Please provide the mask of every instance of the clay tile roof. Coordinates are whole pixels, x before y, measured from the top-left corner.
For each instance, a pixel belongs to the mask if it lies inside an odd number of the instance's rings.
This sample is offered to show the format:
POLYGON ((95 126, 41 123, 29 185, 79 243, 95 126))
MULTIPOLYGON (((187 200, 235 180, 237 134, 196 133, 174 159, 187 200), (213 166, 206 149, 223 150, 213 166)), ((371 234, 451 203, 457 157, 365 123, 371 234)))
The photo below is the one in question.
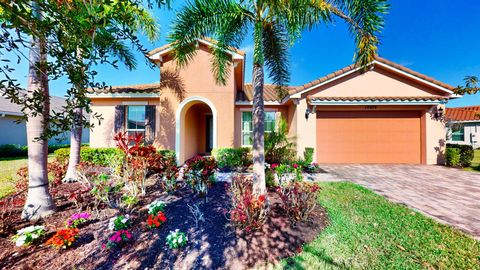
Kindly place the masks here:
POLYGON ((440 101, 448 99, 447 97, 441 96, 428 96, 414 97, 410 96, 402 97, 385 97, 377 96, 375 97, 308 97, 309 102, 310 101, 440 101))
POLYGON ((446 110, 445 115, 446 119, 453 121, 473 121, 477 120, 480 121, 480 106, 468 106, 468 107, 446 108, 446 110))
MULTIPOLYGON (((251 84, 245 84, 244 87, 243 91, 237 91, 236 100, 236 101, 243 102, 251 102, 253 99, 253 85, 251 84)), ((278 86, 271 84, 264 84, 264 101, 280 101, 276 87, 278 86)), ((287 86, 287 91, 291 91, 290 90, 295 87, 289 86, 287 86)))
MULTIPOLYGON (((452 91, 455 87, 452 86, 439 81, 435 79, 425 75, 417 72, 388 60, 376 55, 375 60, 386 65, 393 67, 409 74, 417 77, 447 89, 452 91)), ((336 71, 326 75, 318 79, 298 87, 291 89, 289 92, 290 95, 300 92, 314 85, 319 84, 331 79, 342 75, 356 68, 357 67, 353 64, 336 71)))
POLYGON ((95 89, 94 93, 100 94, 103 93, 152 93, 159 92, 161 88, 160 83, 152 83, 150 84, 139 84, 135 85, 119 86, 112 86, 111 88, 101 89, 95 89))
MULTIPOLYGON (((157 53, 167 49, 171 47, 171 43, 154 49, 147 53, 147 56, 150 56, 157 53)), ((236 48, 230 47, 229 49, 241 55, 245 55, 245 52, 236 48)), ((213 44, 216 44, 218 41, 214 39, 208 37, 204 37, 203 40, 209 42, 213 44)))

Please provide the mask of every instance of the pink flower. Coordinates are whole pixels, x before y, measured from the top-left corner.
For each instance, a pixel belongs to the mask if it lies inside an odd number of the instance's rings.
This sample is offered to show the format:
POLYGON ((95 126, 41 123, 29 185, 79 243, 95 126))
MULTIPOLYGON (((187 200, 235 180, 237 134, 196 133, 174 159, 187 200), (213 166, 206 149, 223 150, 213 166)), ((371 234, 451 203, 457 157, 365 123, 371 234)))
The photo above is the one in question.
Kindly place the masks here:
POLYGON ((271 169, 274 169, 278 167, 278 164, 274 163, 271 165, 271 169))
POLYGON ((298 164, 294 163, 293 166, 293 168, 297 169, 298 168, 298 164))

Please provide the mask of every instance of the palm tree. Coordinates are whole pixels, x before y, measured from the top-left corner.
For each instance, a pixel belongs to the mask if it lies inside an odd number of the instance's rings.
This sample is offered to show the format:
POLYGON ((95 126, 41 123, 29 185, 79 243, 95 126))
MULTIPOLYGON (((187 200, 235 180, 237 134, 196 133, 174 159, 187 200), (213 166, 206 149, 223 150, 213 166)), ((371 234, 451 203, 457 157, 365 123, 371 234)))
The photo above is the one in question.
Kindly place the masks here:
POLYGON ((284 87, 289 80, 288 53, 289 46, 298 38, 304 29, 309 29, 317 24, 333 22, 334 16, 338 17, 346 21, 355 40, 357 49, 355 56, 355 60, 358 65, 364 67, 374 59, 377 49, 378 40, 377 36, 383 25, 383 19, 380 15, 387 11, 388 5, 385 0, 243 0, 239 1, 229 0, 194 0, 186 5, 177 15, 170 38, 174 49, 174 56, 180 67, 186 65, 192 58, 196 51, 195 43, 200 39, 209 36, 218 40, 213 49, 213 72, 218 83, 225 84, 229 71, 231 59, 225 51, 231 47, 239 47, 249 31, 253 29, 253 84, 254 88, 253 107, 253 150, 254 172, 254 191, 258 194, 262 194, 266 191, 264 168, 264 102, 263 98, 264 76, 264 67, 266 67, 270 77, 277 86, 280 94, 284 93, 284 87))
POLYGON ((473 95, 480 91, 480 86, 478 85, 480 81, 478 77, 474 76, 466 76, 464 79, 465 85, 463 86, 459 86, 455 89, 454 90, 455 94, 463 95, 466 94, 473 94, 473 95))

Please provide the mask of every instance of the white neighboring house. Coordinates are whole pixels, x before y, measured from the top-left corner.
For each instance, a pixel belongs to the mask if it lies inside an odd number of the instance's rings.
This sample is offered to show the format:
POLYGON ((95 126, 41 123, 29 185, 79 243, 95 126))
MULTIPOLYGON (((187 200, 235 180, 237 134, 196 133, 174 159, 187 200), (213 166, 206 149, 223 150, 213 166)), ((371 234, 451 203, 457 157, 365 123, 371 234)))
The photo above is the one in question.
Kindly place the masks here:
POLYGON ((466 144, 471 145, 475 148, 480 148, 480 106, 469 106, 465 107, 447 108, 445 116, 447 121, 447 143, 456 144, 466 144))
MULTIPOLYGON (((23 114, 19 105, 11 103, 10 100, 0 95, 0 145, 5 144, 11 144, 26 145, 27 141, 26 126, 25 121, 18 123, 16 121, 20 120, 23 114)), ((51 96, 50 101, 51 111, 60 111, 65 104, 65 99, 61 97, 51 96)), ((70 132, 65 132, 64 134, 55 137, 49 140, 49 144, 70 144, 70 132)), ((89 130, 84 128, 82 132, 82 143, 89 143, 89 130)))

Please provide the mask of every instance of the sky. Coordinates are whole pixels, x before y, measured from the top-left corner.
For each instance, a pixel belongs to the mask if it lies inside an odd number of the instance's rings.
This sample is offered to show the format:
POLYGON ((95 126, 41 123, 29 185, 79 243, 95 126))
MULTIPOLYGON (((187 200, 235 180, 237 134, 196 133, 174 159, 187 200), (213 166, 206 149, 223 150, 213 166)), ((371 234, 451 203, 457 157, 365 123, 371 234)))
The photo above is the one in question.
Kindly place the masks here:
MULTIPOLYGON (((390 0, 390 11, 385 16, 385 26, 381 33, 379 51, 380 56, 431 77, 454 86, 461 85, 465 76, 470 75, 480 76, 480 22, 477 18, 480 14, 480 3, 476 0, 459 0, 455 1, 439 0, 390 0)), ((344 23, 338 19, 333 25, 321 25, 308 32, 304 32, 301 37, 290 49, 290 57, 291 85, 302 85, 353 63, 355 44, 344 23)), ((105 82, 110 85, 126 85, 159 82, 158 70, 149 67, 140 53, 136 53, 138 64, 137 70, 130 71, 121 66, 118 70, 108 66, 99 66, 97 80, 105 82)), ((157 9, 152 12, 157 19, 161 29, 161 38, 153 43, 141 38, 146 48, 151 49, 164 45, 176 12, 186 3, 182 0, 174 0, 172 10, 157 9)), ((480 105, 480 93, 449 101, 446 107, 480 105)), ((246 51, 247 57, 245 81, 251 83, 252 57, 252 40, 248 37, 242 44, 241 49, 246 51)), ((67 87, 65 80, 51 81, 50 88, 53 95, 61 96, 65 94, 67 87)), ((16 68, 15 75, 23 86, 26 86, 27 64, 23 60, 16 68)))

